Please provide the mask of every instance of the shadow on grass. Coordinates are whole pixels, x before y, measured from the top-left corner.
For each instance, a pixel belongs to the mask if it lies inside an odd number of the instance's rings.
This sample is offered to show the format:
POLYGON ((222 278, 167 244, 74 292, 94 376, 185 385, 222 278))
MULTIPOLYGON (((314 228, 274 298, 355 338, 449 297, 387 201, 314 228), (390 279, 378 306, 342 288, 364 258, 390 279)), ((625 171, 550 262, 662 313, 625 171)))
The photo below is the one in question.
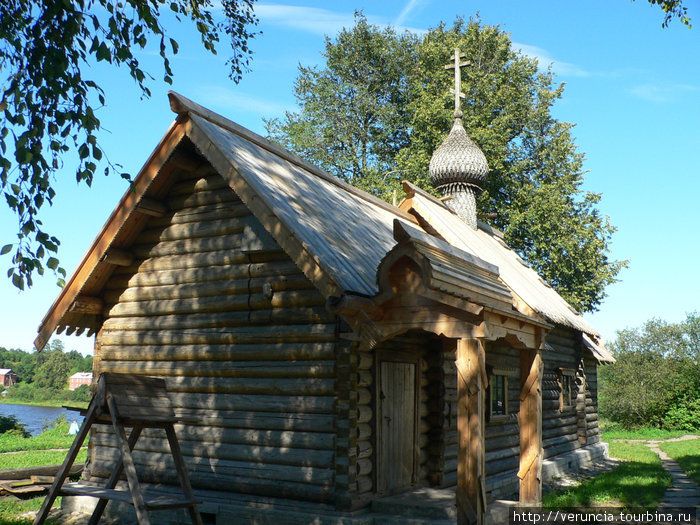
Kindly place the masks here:
POLYGON ((692 478, 696 483, 700 484, 700 439, 683 441, 662 443, 658 446, 678 463, 688 476, 692 478))
POLYGON ((658 464, 635 461, 627 461, 614 469, 599 475, 574 487, 544 496, 543 506, 552 508, 608 506, 656 508, 662 499, 666 488, 671 485, 671 476, 658 464))

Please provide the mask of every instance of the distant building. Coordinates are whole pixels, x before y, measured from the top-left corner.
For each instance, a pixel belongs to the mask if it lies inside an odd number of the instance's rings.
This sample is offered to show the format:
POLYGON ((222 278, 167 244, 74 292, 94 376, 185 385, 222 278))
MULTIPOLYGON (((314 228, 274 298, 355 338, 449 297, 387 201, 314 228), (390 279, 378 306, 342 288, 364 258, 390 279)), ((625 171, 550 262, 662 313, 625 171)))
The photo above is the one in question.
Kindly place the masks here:
POLYGON ((69 390, 73 391, 74 390, 83 385, 91 385, 93 381, 93 376, 92 372, 78 372, 69 377, 69 390))
POLYGON ((11 369, 7 368, 5 369, 0 369, 0 385, 5 387, 12 386, 17 383, 18 379, 17 374, 11 369))

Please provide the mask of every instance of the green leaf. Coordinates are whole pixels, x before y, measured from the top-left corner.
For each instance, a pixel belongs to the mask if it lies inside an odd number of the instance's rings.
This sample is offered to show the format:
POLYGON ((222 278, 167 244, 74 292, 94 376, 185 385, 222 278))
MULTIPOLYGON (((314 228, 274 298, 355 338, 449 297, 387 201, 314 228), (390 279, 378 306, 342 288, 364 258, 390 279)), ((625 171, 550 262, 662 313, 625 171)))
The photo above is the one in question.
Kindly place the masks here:
POLYGON ((6 244, 8 245, 4 245, 0 251, 0 255, 4 255, 8 253, 12 250, 13 245, 11 244, 6 244))
POLYGON ((46 264, 50 269, 55 270, 58 268, 59 261, 56 257, 51 257, 47 260, 46 264))
POLYGON ((107 61, 111 61, 111 54, 109 49, 103 41, 98 47, 96 53, 96 57, 98 61, 106 60, 107 61))

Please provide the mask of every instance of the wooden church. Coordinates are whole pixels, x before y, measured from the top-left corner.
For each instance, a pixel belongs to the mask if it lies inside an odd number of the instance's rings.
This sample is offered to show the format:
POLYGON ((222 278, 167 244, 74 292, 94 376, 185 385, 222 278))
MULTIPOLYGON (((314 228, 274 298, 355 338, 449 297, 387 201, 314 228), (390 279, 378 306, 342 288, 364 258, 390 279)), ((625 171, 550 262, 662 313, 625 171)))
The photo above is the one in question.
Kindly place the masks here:
MULTIPOLYGON (((597 364, 613 361, 595 330, 505 244, 501 233, 476 220, 474 194, 488 173, 485 157, 464 132, 458 107, 454 127, 431 161, 431 177, 447 198, 437 199, 406 182, 406 197, 397 208, 342 182, 265 139, 173 92, 169 102, 177 117, 109 219, 41 323, 35 346, 40 350, 54 332, 95 334, 94 375, 109 372, 163 378, 176 415, 186 421, 175 427, 204 523, 304 523, 327 524, 418 523, 421 510, 439 501, 445 514, 436 522, 481 523, 492 500, 508 498, 526 502, 539 502, 543 479, 604 455, 597 419, 597 364), (381 506, 399 497, 400 506, 381 506)), ((165 436, 145 430, 133 453, 139 477, 155 491, 180 490, 165 436)), ((118 454, 110 428, 97 425, 91 433, 85 483, 105 484, 118 454)), ((190 522, 185 515, 165 514, 154 523, 190 522)), ((82 498, 64 498, 63 505, 73 509, 87 504, 82 498)), ((118 515, 129 508, 109 505, 106 512, 118 515)))

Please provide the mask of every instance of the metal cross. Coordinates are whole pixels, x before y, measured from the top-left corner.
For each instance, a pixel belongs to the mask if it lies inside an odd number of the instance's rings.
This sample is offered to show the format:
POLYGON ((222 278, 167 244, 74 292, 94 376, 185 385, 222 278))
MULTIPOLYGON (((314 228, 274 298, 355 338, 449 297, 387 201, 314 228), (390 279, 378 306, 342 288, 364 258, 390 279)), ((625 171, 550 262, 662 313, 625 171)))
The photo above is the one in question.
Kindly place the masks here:
POLYGON ((452 62, 444 66, 447 69, 455 69, 455 85, 454 89, 450 89, 450 93, 455 94, 455 118, 461 118, 462 116, 460 98, 466 99, 466 95, 460 91, 461 85, 461 67, 470 66, 472 65, 471 61, 466 60, 466 54, 461 54, 459 48, 456 48, 454 52, 454 58, 452 62))

